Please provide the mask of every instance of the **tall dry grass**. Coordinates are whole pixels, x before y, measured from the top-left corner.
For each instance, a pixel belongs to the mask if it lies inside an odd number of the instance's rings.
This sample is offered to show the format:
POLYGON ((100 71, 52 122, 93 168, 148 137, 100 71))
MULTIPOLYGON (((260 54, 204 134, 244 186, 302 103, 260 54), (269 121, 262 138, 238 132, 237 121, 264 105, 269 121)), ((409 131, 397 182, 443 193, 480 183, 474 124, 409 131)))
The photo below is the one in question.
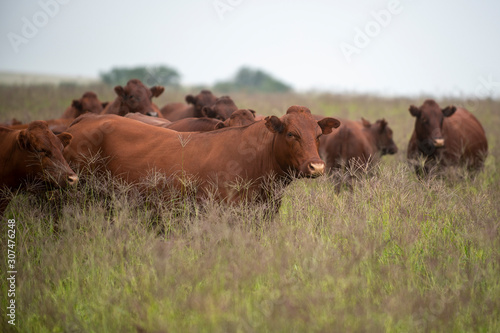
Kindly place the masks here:
MULTIPOLYGON (((500 330, 500 235, 500 191, 498 134, 496 130, 500 124, 499 101, 481 101, 475 113, 484 125, 490 145, 490 152, 483 172, 472 176, 460 167, 419 179, 406 163, 405 152, 413 122, 407 110, 409 103, 419 104, 420 100, 392 99, 364 96, 304 95, 241 95, 232 96, 238 106, 252 108, 261 113, 284 112, 289 105, 297 103, 309 106, 314 112, 354 119, 363 116, 372 121, 385 116, 393 130, 400 152, 395 156, 386 157, 368 173, 356 173, 350 189, 337 183, 349 175, 343 174, 293 181, 286 189, 273 189, 284 193, 278 216, 268 220, 263 206, 251 203, 229 206, 210 201, 200 204, 184 197, 174 207, 158 192, 141 193, 135 188, 104 175, 82 175, 83 180, 78 188, 55 191, 49 195, 20 194, 14 197, 3 220, 14 216, 17 222, 17 327, 9 326, 5 319, 6 297, 1 297, 1 331, 40 332, 293 331, 479 331, 494 332, 500 330)), ((32 110, 30 117, 53 112, 52 108, 74 98, 68 92, 54 91, 56 100, 47 101, 45 88, 30 88, 32 105, 52 105, 32 110)), ((6 223, 1 223, 0 252, 6 253, 6 223)), ((8 289, 3 268, 0 274, 0 295, 5 295, 8 289)), ((11 102, 4 100, 0 115, 4 115, 11 102)), ((151 184, 162 180, 152 173, 151 184)), ((17 91, 15 96, 27 96, 27 92, 17 91)))

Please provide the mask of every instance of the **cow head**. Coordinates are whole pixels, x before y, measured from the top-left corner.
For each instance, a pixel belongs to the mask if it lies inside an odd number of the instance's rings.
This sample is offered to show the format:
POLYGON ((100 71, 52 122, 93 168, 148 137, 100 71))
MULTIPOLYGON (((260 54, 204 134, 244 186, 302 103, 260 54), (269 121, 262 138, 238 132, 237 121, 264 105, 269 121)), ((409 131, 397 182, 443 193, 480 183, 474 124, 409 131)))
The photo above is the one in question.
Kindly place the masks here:
POLYGON ((207 107, 209 107, 215 104, 217 98, 213 95, 211 91, 207 90, 202 90, 199 94, 195 96, 191 95, 186 95, 185 99, 188 104, 192 104, 195 110, 195 115, 199 116, 200 117, 204 116, 202 111, 203 107, 209 106, 207 107))
POLYGON ((224 121, 230 117, 232 113, 239 109, 238 108, 233 101, 229 96, 223 96, 216 99, 214 104, 210 106, 206 106, 202 108, 202 113, 205 117, 218 119, 219 120, 224 121))
POLYGON ((361 118, 364 129, 370 132, 370 133, 373 138, 378 151, 383 155, 388 154, 393 154, 397 153, 398 149, 396 145, 393 140, 393 132, 385 119, 378 120, 372 125, 367 119, 361 118))
POLYGON ((87 92, 79 99, 73 100, 71 106, 75 110, 74 114, 74 118, 75 118, 87 112, 91 113, 100 114, 108 103, 104 103, 100 102, 96 94, 92 92, 87 92))
POLYGON ((326 117, 319 121, 314 119, 309 109, 303 106, 291 106, 285 115, 280 118, 273 116, 265 117, 265 125, 268 130, 275 134, 273 149, 277 162, 282 170, 286 171, 290 171, 297 176, 315 177, 324 174, 325 164, 321 159, 318 152, 319 144, 319 139, 321 135, 331 133, 333 128, 337 128, 341 123, 335 118, 326 117))
POLYGON ((449 106, 443 109, 442 110, 434 100, 426 100, 420 108, 418 108, 412 104, 409 109, 411 116, 416 117, 415 126, 415 132, 419 148, 425 155, 430 155, 434 152, 436 148, 441 148, 445 146, 445 141, 442 134, 442 129, 444 118, 453 115, 456 110, 456 106, 449 106))
POLYGON ((63 149, 71 142, 72 138, 71 134, 64 132, 56 136, 49 129, 46 121, 35 121, 29 124, 28 128, 20 131, 17 137, 17 142, 19 147, 25 154, 27 162, 25 166, 26 173, 49 184, 62 187, 69 185, 75 185, 78 181, 78 177, 68 165, 62 154, 63 149))
POLYGON ((230 117, 223 122, 219 122, 216 126, 216 129, 227 127, 244 126, 254 123, 256 121, 255 117, 256 111, 249 109, 239 109, 232 113, 230 117))
POLYGON ((164 87, 160 86, 154 86, 149 89, 138 79, 133 79, 128 81, 127 85, 125 87, 117 86, 114 89, 120 100, 120 109, 118 114, 122 116, 132 112, 150 115, 158 114, 158 109, 152 104, 152 98, 160 96, 164 92, 164 87))

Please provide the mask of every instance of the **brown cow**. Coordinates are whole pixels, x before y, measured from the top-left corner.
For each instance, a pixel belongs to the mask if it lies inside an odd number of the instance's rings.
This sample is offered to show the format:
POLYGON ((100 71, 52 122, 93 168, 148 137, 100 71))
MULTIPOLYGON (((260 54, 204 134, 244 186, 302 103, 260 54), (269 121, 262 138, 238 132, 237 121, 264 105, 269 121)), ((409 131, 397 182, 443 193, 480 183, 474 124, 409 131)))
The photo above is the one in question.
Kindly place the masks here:
POLYGON ((202 112, 206 117, 211 118, 220 119, 218 120, 224 121, 230 117, 232 113, 239 109, 235 104, 233 100, 228 96, 223 96, 218 98, 212 106, 206 106, 202 108, 202 112))
POLYGON ((185 99, 188 104, 180 103, 170 103, 164 106, 161 110, 162 115, 167 119, 171 121, 175 121, 181 119, 194 117, 196 118, 207 117, 202 111, 203 107, 207 106, 211 106, 215 103, 217 98, 213 95, 211 91, 207 90, 202 90, 199 94, 195 96, 191 95, 187 95, 185 99))
POLYGON ((74 119, 83 114, 87 112, 97 114, 101 114, 104 108, 107 106, 108 102, 102 102, 98 99, 97 95, 93 92, 85 92, 80 99, 74 99, 71 105, 65 111, 61 117, 63 119, 74 119))
MULTIPOLYGON (((62 133, 56 136, 49 130, 46 122, 42 121, 35 121, 30 123, 27 129, 21 130, 15 130, 3 127, 0 127, 0 140, 2 144, 0 148, 0 188, 5 187, 11 190, 15 190, 23 186, 27 180, 41 180, 46 184, 62 187, 68 185, 73 185, 78 182, 78 178, 75 173, 71 169, 62 155, 63 148, 71 142, 72 136, 68 133, 62 133)), ((2 190, 0 196, 0 216, 2 215, 10 200, 2 190)))
POLYGON ((122 116, 134 112, 159 117, 163 117, 157 106, 152 102, 152 98, 160 96, 164 92, 164 87, 160 86, 154 86, 149 89, 138 79, 133 79, 128 81, 127 85, 125 87, 117 86, 114 89, 117 95, 116 99, 112 103, 108 104, 101 114, 116 114, 122 116))
POLYGON ((249 125, 255 122, 256 120, 255 111, 250 109, 238 109, 231 114, 229 118, 228 118, 223 122, 221 124, 216 127, 218 128, 229 127, 244 126, 249 125))
POLYGON ((411 115, 416 118, 414 130, 409 143, 407 155, 409 160, 415 160, 422 156, 426 158, 424 170, 417 166, 417 171, 429 171, 432 166, 437 165, 445 166, 454 165, 462 165, 467 167, 470 171, 482 169, 488 150, 488 145, 484 130, 482 126, 476 118, 470 112, 463 108, 457 108, 454 106, 449 106, 443 109, 433 100, 429 99, 419 108, 411 104, 409 110, 411 115))
POLYGON ((98 154, 104 158, 101 163, 112 175, 133 183, 142 183, 154 171, 165 173, 172 181, 172 185, 179 190, 183 189, 183 181, 185 177, 197 179, 196 196, 201 199, 211 195, 218 201, 238 202, 247 198, 266 201, 270 194, 265 188, 266 179, 274 175, 284 186, 292 180, 291 175, 299 177, 313 177, 323 174, 325 165, 318 155, 319 136, 330 132, 340 124, 338 120, 331 118, 325 118, 317 122, 306 107, 292 106, 282 118, 272 116, 248 126, 232 127, 210 132, 198 133, 181 133, 166 129, 141 124, 133 120, 114 116, 100 116, 84 115, 74 122, 68 130, 76 139, 65 150, 63 155, 80 169, 86 168, 90 157, 98 154))
POLYGON ((320 143, 320 153, 326 162, 327 170, 337 169, 346 166, 352 167, 364 165, 377 160, 380 155, 391 154, 395 154, 398 149, 392 138, 392 131, 384 119, 378 120, 373 124, 361 117, 361 121, 356 121, 340 119, 341 123, 340 127, 333 134, 321 138, 320 143))
POLYGON ((236 111, 224 122, 213 118, 186 118, 171 122, 165 119, 157 118, 135 113, 125 115, 125 117, 143 122, 144 123, 159 127, 171 129, 180 132, 204 132, 219 129, 226 127, 241 126, 248 125, 256 121, 254 115, 255 111, 247 109, 241 109, 236 111))

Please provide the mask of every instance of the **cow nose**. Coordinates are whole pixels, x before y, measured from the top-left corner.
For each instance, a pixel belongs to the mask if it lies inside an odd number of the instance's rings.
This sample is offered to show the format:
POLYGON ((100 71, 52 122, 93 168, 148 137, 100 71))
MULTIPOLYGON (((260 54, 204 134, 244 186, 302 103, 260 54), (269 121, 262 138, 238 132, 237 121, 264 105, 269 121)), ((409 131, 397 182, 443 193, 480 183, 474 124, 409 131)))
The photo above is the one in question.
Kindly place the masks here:
POLYGON ((308 166, 309 171, 314 175, 320 175, 324 173, 325 165, 324 163, 310 163, 308 166))
POLYGON ((440 139, 436 139, 432 140, 434 141, 434 146, 437 147, 443 147, 444 145, 444 139, 442 138, 438 138, 440 139))
POLYGON ((68 175, 67 181, 69 185, 75 185, 77 184, 79 179, 78 176, 74 175, 70 175, 69 177, 68 175))

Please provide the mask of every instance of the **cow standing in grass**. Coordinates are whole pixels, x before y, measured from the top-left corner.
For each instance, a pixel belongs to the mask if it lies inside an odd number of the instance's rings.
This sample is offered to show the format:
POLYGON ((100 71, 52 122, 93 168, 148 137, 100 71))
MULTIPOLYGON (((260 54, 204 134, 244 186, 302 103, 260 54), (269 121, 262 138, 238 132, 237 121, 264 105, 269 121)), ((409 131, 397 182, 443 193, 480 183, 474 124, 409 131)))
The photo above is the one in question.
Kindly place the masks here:
POLYGON ((74 119, 83 114, 87 112, 97 114, 101 114, 105 107, 107 106, 108 102, 102 102, 98 99, 97 95, 93 92, 85 92, 80 99, 74 99, 69 107, 65 111, 61 117, 63 119, 74 119))
POLYGON ((273 177, 286 186, 294 177, 315 177, 324 173, 325 165, 318 155, 319 138, 324 134, 328 134, 341 123, 332 117, 316 121, 306 107, 292 105, 285 115, 280 118, 273 116, 247 126, 226 128, 211 132, 197 133, 181 133, 136 122, 130 119, 112 116, 99 116, 85 115, 79 118, 68 130, 76 139, 65 149, 64 156, 79 169, 85 168, 92 155, 99 155, 104 158, 101 167, 110 171, 112 175, 133 183, 142 183, 151 172, 161 172, 169 177, 173 186, 180 192, 184 191, 186 177, 196 181, 196 197, 200 199, 212 197, 219 201, 238 202, 249 198, 261 201, 268 201, 270 194, 266 187, 266 179, 273 177))
MULTIPOLYGON (((415 161, 422 157, 426 159, 424 167, 424 171, 428 172, 434 165, 442 166, 459 165, 467 167, 470 171, 482 169, 488 150, 488 145, 484 130, 479 121, 469 112, 465 109, 451 106, 442 109, 434 100, 426 100, 421 107, 410 106, 409 110, 411 115, 416 118, 414 130, 408 146, 407 156, 410 161, 415 161)), ((418 165, 416 171, 422 171, 418 165)))
POLYGON ((164 87, 160 86, 154 86, 149 89, 138 79, 133 79, 128 81, 127 85, 125 87, 117 86, 114 89, 117 96, 115 100, 107 105, 101 114, 114 114, 122 116, 134 112, 157 117, 163 117, 157 106, 152 102, 152 98, 160 96, 164 92, 164 87))
POLYGON ((372 162, 375 162, 380 156, 388 154, 395 154, 398 149, 392 138, 393 134, 392 130, 385 119, 378 120, 373 124, 363 118, 359 121, 340 119, 341 123, 340 127, 331 135, 322 137, 320 143, 320 153, 326 162, 327 170, 338 169, 346 166, 352 168, 361 167, 365 167, 372 162))
POLYGON ((217 97, 213 95, 211 91, 207 90, 202 90, 198 95, 194 96, 190 94, 185 96, 185 101, 189 104, 181 103, 169 103, 160 109, 163 117, 171 121, 175 121, 181 119, 193 117, 197 118, 206 117, 206 116, 202 111, 204 107, 210 107, 216 103, 217 97))

